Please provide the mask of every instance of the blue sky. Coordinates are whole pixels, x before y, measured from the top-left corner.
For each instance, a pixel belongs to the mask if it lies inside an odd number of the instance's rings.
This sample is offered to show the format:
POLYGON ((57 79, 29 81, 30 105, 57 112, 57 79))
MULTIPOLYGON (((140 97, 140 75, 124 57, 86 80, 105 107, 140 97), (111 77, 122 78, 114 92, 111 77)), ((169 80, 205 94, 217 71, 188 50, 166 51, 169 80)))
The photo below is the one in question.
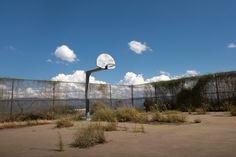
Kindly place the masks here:
POLYGON ((95 74, 96 80, 100 80, 111 83, 117 83, 121 80, 125 80, 124 76, 129 72, 133 74, 131 79, 148 79, 162 75, 166 75, 172 78, 176 76, 184 76, 187 70, 196 71, 201 74, 235 70, 236 64, 236 0, 198 0, 194 1, 186 0, 101 0, 23 0, 19 1, 7 0, 0 0, 0 77, 11 77, 33 79, 50 79, 61 73, 65 74, 64 78, 69 74, 73 75, 76 70, 86 70, 96 67, 95 61, 97 56, 101 53, 105 52, 110 54, 115 58, 117 66, 116 69, 95 74), (64 45, 76 55, 75 60, 71 61, 62 60, 62 58, 55 55, 55 50, 64 45), (135 41, 145 47, 140 53, 133 52, 128 45, 131 41, 135 41))

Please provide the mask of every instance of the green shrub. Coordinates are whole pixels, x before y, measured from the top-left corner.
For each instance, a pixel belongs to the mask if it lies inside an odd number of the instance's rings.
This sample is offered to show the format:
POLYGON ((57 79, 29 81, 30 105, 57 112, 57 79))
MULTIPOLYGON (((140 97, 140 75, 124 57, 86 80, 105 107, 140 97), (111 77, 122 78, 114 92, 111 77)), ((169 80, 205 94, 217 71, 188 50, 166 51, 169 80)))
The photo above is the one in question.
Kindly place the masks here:
POLYGON ((103 128, 96 125, 93 125, 91 124, 84 128, 79 128, 77 132, 76 132, 74 136, 74 140, 72 144, 72 146, 81 148, 85 148, 93 146, 97 144, 103 143, 107 142, 106 141, 103 128))
POLYGON ((100 109, 93 113, 92 118, 93 121, 102 121, 115 122, 116 120, 115 113, 109 108, 103 108, 105 109, 100 109))
POLYGON ((236 116, 236 106, 231 105, 230 110, 230 112, 232 116, 236 116))
POLYGON ((100 102, 96 102, 94 103, 93 103, 91 108, 90 113, 93 114, 98 111, 102 109, 105 109, 109 107, 104 104, 100 102))
POLYGON ((115 111, 117 120, 120 122, 123 122, 134 121, 134 122, 138 120, 140 115, 139 116, 139 112, 134 108, 125 107, 121 107, 119 108, 115 111))
POLYGON ((56 122, 56 127, 59 128, 68 127, 72 127, 74 125, 69 119, 65 118, 61 119, 56 122))

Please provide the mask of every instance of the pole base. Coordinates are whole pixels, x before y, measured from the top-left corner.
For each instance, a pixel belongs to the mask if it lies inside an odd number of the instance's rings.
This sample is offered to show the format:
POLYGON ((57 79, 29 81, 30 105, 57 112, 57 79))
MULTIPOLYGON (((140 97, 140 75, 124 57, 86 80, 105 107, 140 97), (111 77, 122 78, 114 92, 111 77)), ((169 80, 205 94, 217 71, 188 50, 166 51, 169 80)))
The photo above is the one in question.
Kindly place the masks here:
POLYGON ((91 120, 91 117, 89 111, 86 115, 86 120, 89 121, 91 120))

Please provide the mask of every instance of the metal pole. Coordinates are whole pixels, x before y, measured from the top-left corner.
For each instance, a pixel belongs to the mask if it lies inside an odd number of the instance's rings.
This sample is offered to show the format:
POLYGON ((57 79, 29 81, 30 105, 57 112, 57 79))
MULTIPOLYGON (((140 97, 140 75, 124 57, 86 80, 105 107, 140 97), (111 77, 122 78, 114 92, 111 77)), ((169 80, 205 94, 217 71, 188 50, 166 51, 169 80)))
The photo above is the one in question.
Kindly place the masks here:
POLYGON ((86 77, 85 92, 85 96, 86 110, 85 114, 87 115, 85 115, 87 120, 90 120, 90 115, 89 111, 90 109, 89 104, 90 106, 88 96, 88 92, 89 78, 92 73, 95 72, 103 70, 106 70, 107 68, 107 67, 104 69, 103 69, 99 67, 98 68, 86 71, 86 77))
POLYGON ((134 105, 133 92, 133 85, 129 86, 131 87, 131 102, 133 108, 134 105))
POLYGON ((85 112, 86 119, 88 119, 90 115, 89 114, 89 105, 88 94, 88 90, 89 78, 91 74, 92 73, 86 72, 86 77, 85 92, 85 96, 86 110, 86 114, 85 112))

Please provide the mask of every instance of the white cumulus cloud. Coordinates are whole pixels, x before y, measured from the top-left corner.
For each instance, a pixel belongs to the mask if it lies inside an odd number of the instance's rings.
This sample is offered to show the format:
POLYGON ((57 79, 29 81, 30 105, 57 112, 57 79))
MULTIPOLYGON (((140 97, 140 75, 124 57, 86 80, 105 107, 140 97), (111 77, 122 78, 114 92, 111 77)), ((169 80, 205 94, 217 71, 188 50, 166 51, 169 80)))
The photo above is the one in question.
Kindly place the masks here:
POLYGON ((195 76, 199 75, 200 73, 194 70, 187 70, 184 74, 175 76, 168 73, 169 72, 160 71, 160 74, 156 76, 154 76, 150 78, 145 79, 142 74, 136 74, 132 72, 127 72, 122 80, 119 81, 119 84, 130 85, 142 84, 147 83, 153 82, 166 81, 170 80, 177 79, 184 77, 188 77, 195 76))
POLYGON ((78 60, 76 55, 73 50, 68 47, 69 46, 64 45, 57 47, 57 48, 54 53, 56 57, 64 61, 69 62, 74 62, 78 60))
POLYGON ((229 43, 227 47, 230 48, 236 48, 236 43, 229 43))
POLYGON ((146 43, 142 43, 138 41, 132 40, 134 41, 130 41, 128 44, 130 49, 131 50, 136 53, 139 54, 141 54, 145 51, 151 51, 151 48, 146 45, 146 43))
POLYGON ((194 70, 187 70, 184 76, 186 77, 190 77, 199 75, 200 73, 198 71, 194 70))
POLYGON ((124 77, 124 79, 119 82, 120 84, 129 85, 138 84, 142 84, 144 83, 144 79, 142 75, 143 74, 136 74, 132 72, 127 72, 124 77))
MULTIPOLYGON (((64 73, 59 74, 51 79, 54 81, 59 81, 72 82, 76 82, 85 83, 86 75, 85 71, 81 70, 78 70, 73 73, 71 74, 62 74, 64 73)), ((90 83, 106 84, 106 82, 98 80, 96 80, 94 76, 90 76, 90 83)))
POLYGON ((146 79, 145 83, 146 81, 146 83, 153 82, 166 81, 171 80, 170 76, 164 74, 160 74, 162 75, 151 77, 153 78, 146 79))
MULTIPOLYGON (((128 72, 125 74, 123 79, 118 82, 119 84, 128 85, 134 85, 148 83, 153 82, 166 81, 170 80, 177 79, 184 77, 196 76, 200 74, 200 73, 195 70, 187 70, 184 74, 180 75, 172 75, 166 72, 162 71, 160 71, 160 74, 152 77, 150 78, 145 79, 142 74, 137 74, 133 72, 128 72)), ((54 81, 75 82, 85 83, 86 76, 85 71, 81 70, 78 70, 71 74, 67 74, 61 73, 51 79, 54 81)), ((105 81, 97 80, 94 76, 90 76, 90 83, 105 84, 107 83, 105 81)))

